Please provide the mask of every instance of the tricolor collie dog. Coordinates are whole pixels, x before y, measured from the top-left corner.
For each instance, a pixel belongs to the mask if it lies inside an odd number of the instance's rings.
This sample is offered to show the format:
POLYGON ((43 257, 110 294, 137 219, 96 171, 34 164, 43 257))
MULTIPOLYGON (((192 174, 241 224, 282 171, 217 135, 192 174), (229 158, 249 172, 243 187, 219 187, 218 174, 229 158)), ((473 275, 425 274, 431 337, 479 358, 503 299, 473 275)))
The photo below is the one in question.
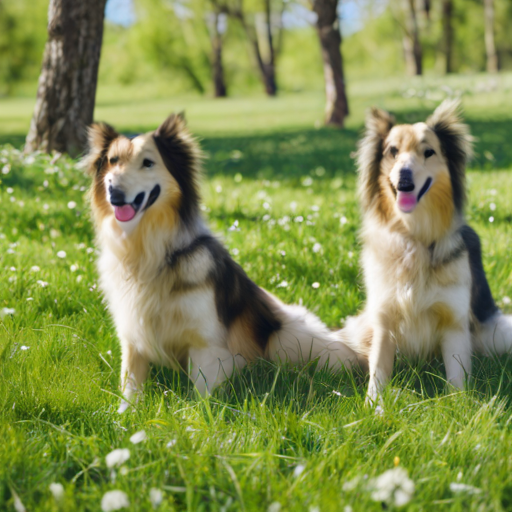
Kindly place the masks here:
POLYGON ((260 357, 297 363, 315 358, 322 364, 350 366, 356 354, 339 340, 339 335, 328 330, 317 317, 301 307, 285 305, 252 282, 223 246, 212 234, 201 217, 198 183, 201 156, 198 144, 188 131, 182 115, 171 115, 157 130, 129 139, 105 124, 93 124, 89 131, 89 151, 83 162, 93 179, 90 196, 100 254, 98 265, 101 285, 115 323, 122 350, 121 387, 125 399, 119 409, 124 410, 145 381, 150 362, 185 369, 201 394, 209 393, 236 369, 260 357))
POLYGON ((358 155, 360 198, 363 216, 361 235, 363 247, 362 260, 367 298, 366 306, 361 316, 349 319, 341 337, 358 346, 357 351, 368 358, 370 377, 367 402, 373 403, 391 377, 396 349, 408 357, 425 358, 440 350, 445 364, 447 381, 457 388, 462 388, 471 370, 472 353, 497 354, 508 352, 512 349, 512 319, 499 311, 494 301, 483 269, 479 237, 465 222, 465 163, 471 152, 472 140, 467 126, 460 121, 458 102, 448 101, 441 104, 427 121, 411 125, 394 125, 394 119, 387 113, 377 109, 371 110, 366 120, 366 134, 360 143, 358 155))

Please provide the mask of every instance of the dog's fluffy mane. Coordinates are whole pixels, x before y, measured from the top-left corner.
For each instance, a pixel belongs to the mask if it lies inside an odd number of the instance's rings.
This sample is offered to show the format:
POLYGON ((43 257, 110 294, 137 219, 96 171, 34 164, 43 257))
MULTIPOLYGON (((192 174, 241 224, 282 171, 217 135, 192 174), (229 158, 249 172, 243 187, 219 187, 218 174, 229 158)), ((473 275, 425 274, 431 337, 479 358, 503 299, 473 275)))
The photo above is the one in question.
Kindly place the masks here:
MULTIPOLYGON (((466 191, 465 168, 467 161, 472 157, 472 147, 473 139, 469 132, 468 126, 461 121, 461 106, 459 100, 445 100, 427 120, 426 124, 436 135, 440 142, 444 156, 448 164, 452 189, 454 205, 458 213, 463 213, 466 201, 466 191)), ((388 210, 383 208, 382 196, 387 192, 382 189, 379 179, 381 163, 383 156, 383 144, 388 134, 396 123, 395 117, 386 111, 376 108, 372 108, 367 112, 365 133, 359 144, 357 158, 359 173, 359 191, 361 204, 364 212, 374 209, 387 220, 388 210)))

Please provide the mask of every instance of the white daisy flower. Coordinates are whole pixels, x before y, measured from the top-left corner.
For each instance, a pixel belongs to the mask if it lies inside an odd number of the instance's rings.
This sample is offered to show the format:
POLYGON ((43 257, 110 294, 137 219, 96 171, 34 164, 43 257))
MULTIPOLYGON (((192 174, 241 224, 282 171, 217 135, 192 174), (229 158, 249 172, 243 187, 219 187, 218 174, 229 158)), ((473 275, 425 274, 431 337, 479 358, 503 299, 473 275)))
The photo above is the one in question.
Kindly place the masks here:
POLYGON ((63 485, 60 483, 56 483, 54 482, 49 485, 50 492, 51 492, 55 500, 59 502, 60 500, 61 502, 64 497, 65 491, 63 485))
POLYGON ((159 489, 155 488, 151 488, 149 494, 149 498, 152 505, 154 509, 158 508, 159 506, 162 502, 164 497, 163 492, 159 489))
POLYGON ((133 444, 137 444, 142 442, 146 440, 147 438, 147 436, 144 430, 142 430, 134 434, 130 437, 130 442, 133 444))
POLYGON ((101 501, 101 508, 103 512, 109 512, 118 510, 129 507, 129 500, 127 495, 123 491, 117 490, 113 490, 105 493, 101 501))
POLYGON ((320 283, 318 282, 314 282, 312 285, 313 288, 318 289, 320 287, 320 283))
POLYGON ((76 208, 77 205, 75 201, 70 201, 67 203, 67 207, 70 209, 72 209, 76 208))
POLYGON ((315 243, 312 249, 314 253, 317 253, 321 251, 322 247, 320 243, 315 243))
POLYGON ((30 268, 31 273, 32 272, 38 272, 40 271, 40 267, 36 265, 35 265, 30 268))
POLYGON ((305 465, 301 464, 300 464, 296 466, 293 473, 294 477, 298 477, 302 474, 305 469, 305 465))
POLYGON ((414 482, 408 478, 408 474, 406 470, 400 467, 397 467, 390 470, 386 471, 381 475, 370 482, 369 488, 372 492, 371 496, 374 501, 381 502, 391 503, 398 507, 406 505, 411 500, 415 490, 414 482))
POLYGON ((61 258, 61 259, 65 258, 67 254, 66 253, 66 252, 62 250, 57 252, 57 257, 61 258))
POLYGON ((115 449, 106 456, 106 463, 108 468, 112 468, 118 466, 119 466, 128 460, 130 456, 130 452, 129 449, 115 449))

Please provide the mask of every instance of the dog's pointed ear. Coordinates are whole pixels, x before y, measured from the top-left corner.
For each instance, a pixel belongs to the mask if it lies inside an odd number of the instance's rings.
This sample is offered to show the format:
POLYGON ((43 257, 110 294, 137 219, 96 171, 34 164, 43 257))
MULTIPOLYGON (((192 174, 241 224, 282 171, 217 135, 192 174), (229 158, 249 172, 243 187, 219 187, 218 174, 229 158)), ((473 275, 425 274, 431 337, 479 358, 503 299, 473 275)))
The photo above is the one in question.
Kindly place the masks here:
POLYGON ((448 165, 453 192, 453 197, 456 208, 460 211, 462 210, 466 199, 465 190, 465 168, 467 161, 473 156, 473 138, 470 134, 469 126, 462 122, 462 112, 460 100, 445 100, 439 105, 431 116, 427 120, 427 124, 434 132, 438 138, 443 152, 448 165))
POLYGON ((389 113, 383 110, 373 107, 367 111, 365 126, 365 133, 358 146, 357 159, 359 175, 359 191, 361 202, 363 209, 367 209, 378 194, 379 186, 380 165, 383 154, 383 143, 395 123, 394 117, 389 113))
POLYGON ((199 176, 202 158, 202 154, 198 143, 187 128, 184 113, 173 113, 153 132, 153 138, 164 163, 166 167, 175 179, 179 186, 182 194, 179 213, 183 221, 188 222, 193 220, 199 206, 199 196, 197 180, 199 176))
POLYGON ((105 123, 93 123, 88 129, 88 149, 81 161, 80 166, 85 169, 87 173, 93 175, 100 170, 107 152, 113 140, 120 136, 117 131, 111 126, 105 123))
POLYGON ((388 112, 372 106, 367 112, 365 122, 366 132, 366 136, 378 137, 384 140, 395 123, 395 119, 393 115, 388 112))

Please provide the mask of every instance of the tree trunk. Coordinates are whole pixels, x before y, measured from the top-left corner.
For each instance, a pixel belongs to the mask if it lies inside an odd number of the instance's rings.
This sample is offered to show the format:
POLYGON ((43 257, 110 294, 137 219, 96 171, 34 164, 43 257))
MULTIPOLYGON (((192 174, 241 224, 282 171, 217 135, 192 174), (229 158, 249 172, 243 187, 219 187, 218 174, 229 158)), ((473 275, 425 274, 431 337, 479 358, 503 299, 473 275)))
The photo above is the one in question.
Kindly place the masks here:
POLYGON ((45 47, 34 112, 25 147, 26 152, 38 150, 49 152, 54 150, 76 156, 86 147, 86 128, 93 120, 98 71, 103 33, 103 23, 106 0, 90 0, 86 1, 66 0, 50 0, 48 30, 48 40, 45 47))
POLYGON ((443 0, 442 5, 443 31, 443 49, 445 56, 445 73, 453 73, 453 64, 452 60, 453 54, 453 27, 452 23, 453 9, 453 0, 443 0))
POLYGON ((405 0, 406 24, 406 32, 403 39, 404 50, 407 72, 411 75, 422 75, 422 49, 419 36, 419 29, 416 11, 415 0, 405 0))
POLYGON ((217 98, 227 96, 227 89, 224 75, 224 71, 222 58, 223 42, 222 36, 225 31, 227 20, 227 15, 216 10, 215 12, 211 13, 209 25, 212 50, 212 71, 214 87, 214 96, 217 98))
POLYGON ((338 0, 315 0, 313 4, 313 9, 317 16, 316 28, 320 43, 323 63, 326 97, 325 124, 343 127, 345 118, 349 113, 348 103, 345 88, 345 84, 342 55, 340 49, 342 41, 339 25, 337 10, 338 0))
POLYGON ((498 60, 496 52, 494 36, 494 0, 484 0, 484 10, 485 32, 485 42, 487 58, 487 71, 490 73, 494 73, 498 71, 498 60))

